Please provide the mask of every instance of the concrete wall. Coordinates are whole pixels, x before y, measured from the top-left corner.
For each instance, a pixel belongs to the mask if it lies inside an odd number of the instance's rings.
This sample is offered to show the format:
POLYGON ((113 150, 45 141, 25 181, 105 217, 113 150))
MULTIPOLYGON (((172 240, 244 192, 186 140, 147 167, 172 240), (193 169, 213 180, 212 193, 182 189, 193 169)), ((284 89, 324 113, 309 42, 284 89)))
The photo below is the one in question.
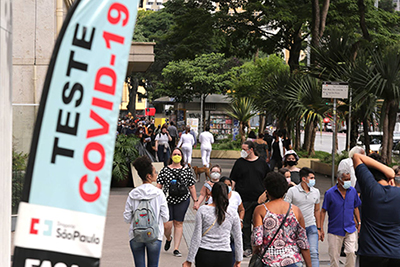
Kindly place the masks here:
POLYGON ((28 153, 30 148, 31 139, 37 111, 41 96, 46 73, 53 49, 56 37, 56 4, 55 0, 14 0, 13 3, 13 63, 13 103, 14 107, 13 122, 13 143, 15 150, 28 153))
POLYGON ((11 182, 12 156, 12 100, 11 102, 12 93, 11 81, 12 69, 12 0, 0 0, 0 204, 0 266, 10 266, 11 244, 11 182))

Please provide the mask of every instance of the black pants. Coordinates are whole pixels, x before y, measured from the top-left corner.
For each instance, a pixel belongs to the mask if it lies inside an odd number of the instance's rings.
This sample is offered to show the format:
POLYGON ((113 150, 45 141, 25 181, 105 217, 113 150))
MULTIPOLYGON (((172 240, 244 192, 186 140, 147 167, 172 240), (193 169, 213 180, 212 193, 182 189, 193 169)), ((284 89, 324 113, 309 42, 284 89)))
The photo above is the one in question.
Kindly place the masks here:
POLYGON ((248 202, 243 201, 243 205, 245 209, 245 215, 243 221, 243 230, 242 228, 243 236, 243 250, 250 249, 251 249, 251 240, 252 228, 251 230, 253 214, 255 208, 258 204, 257 201, 253 202, 248 202))
POLYGON ((168 142, 170 143, 169 144, 171 151, 172 152, 176 146, 176 137, 171 136, 172 140, 168 142))
POLYGON ((198 267, 231 267, 232 265, 232 252, 220 251, 207 250, 205 249, 199 248, 195 258, 195 266, 198 267))
POLYGON ((396 267, 400 266, 400 259, 395 259, 379 257, 367 256, 361 256, 360 254, 360 267, 396 267))

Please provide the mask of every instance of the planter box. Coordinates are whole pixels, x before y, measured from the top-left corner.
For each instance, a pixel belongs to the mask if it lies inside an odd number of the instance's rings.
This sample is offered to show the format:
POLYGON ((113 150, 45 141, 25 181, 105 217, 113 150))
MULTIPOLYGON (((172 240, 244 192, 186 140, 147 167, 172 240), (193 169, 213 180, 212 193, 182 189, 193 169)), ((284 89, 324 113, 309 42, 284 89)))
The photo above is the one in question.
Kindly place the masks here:
POLYGON ((296 167, 301 168, 306 167, 311 168, 313 169, 311 165, 311 162, 314 161, 318 162, 319 160, 320 159, 312 158, 300 158, 298 162, 298 166, 297 164, 296 167))
MULTIPOLYGON (((311 161, 311 168, 317 173, 329 176, 333 175, 332 174, 332 166, 331 164, 323 163, 315 161, 311 161)), ((337 167, 336 165, 334 170, 335 176, 337 172, 337 167)))
MULTIPOLYGON (((215 159, 236 159, 240 158, 240 151, 232 150, 213 150, 212 149, 210 158, 215 159)), ((196 150, 198 149, 194 150, 193 149, 192 157, 195 158, 201 158, 201 150, 196 150)))

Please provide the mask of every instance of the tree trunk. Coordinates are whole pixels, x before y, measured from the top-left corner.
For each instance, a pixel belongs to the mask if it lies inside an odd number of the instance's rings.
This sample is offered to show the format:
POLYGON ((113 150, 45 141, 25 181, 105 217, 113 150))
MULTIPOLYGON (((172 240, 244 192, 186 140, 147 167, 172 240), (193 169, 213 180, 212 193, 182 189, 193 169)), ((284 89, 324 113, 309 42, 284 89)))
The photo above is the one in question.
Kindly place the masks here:
POLYGON ((130 76, 127 80, 129 95, 129 101, 127 107, 128 111, 131 113, 134 118, 136 118, 136 98, 138 87, 138 79, 132 76, 130 76))
POLYGON ((240 121, 239 126, 239 133, 241 137, 241 139, 242 145, 245 141, 245 132, 244 127, 245 127, 242 121, 241 123, 240 121))
POLYGON ((310 122, 311 128, 312 126, 311 133, 310 144, 308 152, 308 155, 311 156, 315 155, 315 151, 314 147, 316 135, 317 127, 317 122, 315 121, 311 123, 310 122))
POLYGON ((350 149, 357 145, 358 129, 358 122, 354 116, 352 119, 351 126, 350 145, 350 149))
POLYGON ((393 139, 393 133, 395 126, 398 108, 397 104, 398 102, 397 100, 393 99, 394 100, 390 100, 389 110, 389 114, 388 119, 389 119, 388 126, 388 141, 387 160, 388 164, 390 164, 392 163, 392 159, 393 139))
POLYGON ((295 137, 295 141, 294 146, 296 151, 300 149, 301 143, 301 139, 300 141, 301 137, 301 126, 300 124, 301 120, 299 119, 296 123, 295 131, 296 131, 295 137))
POLYGON ((365 19, 366 7, 364 1, 365 0, 358 0, 357 2, 359 11, 360 21, 360 26, 363 36, 363 38, 367 40, 367 41, 371 41, 371 37, 370 36, 367 28, 365 19))
POLYGON ((266 120, 266 116, 264 115, 259 115, 259 133, 263 133, 264 135, 266 120))
POLYGON ((295 70, 299 69, 299 60, 301 49, 302 42, 301 31, 301 26, 303 25, 300 25, 296 30, 294 34, 293 43, 289 53, 289 57, 288 64, 290 67, 291 72, 295 71, 295 70))
POLYGON ((382 157, 382 161, 386 164, 388 164, 388 149, 389 131, 389 119, 390 101, 385 100, 384 104, 385 110, 384 117, 383 121, 382 126, 383 133, 381 146, 382 150, 381 153, 382 157))
MULTIPOLYGON (((310 123, 306 123, 305 132, 304 148, 308 153, 309 156, 313 148, 310 147, 313 147, 312 140, 313 142, 313 132, 315 127, 313 122, 308 122, 310 123)), ((315 133, 314 135, 314 141, 315 139, 315 133)))
POLYGON ((370 144, 370 139, 368 134, 369 132, 369 122, 367 118, 364 118, 363 121, 363 127, 364 137, 365 151, 366 155, 369 155, 370 147, 369 142, 370 144))
MULTIPOLYGON (((314 48, 315 46, 315 48, 319 46, 320 39, 323 35, 325 29, 326 21, 327 16, 330 4, 330 0, 324 0, 321 11, 320 8, 319 0, 312 0, 312 20, 311 31, 312 39, 311 43, 314 48)), ((314 63, 315 59, 313 55, 313 53, 311 53, 311 62, 314 63)))

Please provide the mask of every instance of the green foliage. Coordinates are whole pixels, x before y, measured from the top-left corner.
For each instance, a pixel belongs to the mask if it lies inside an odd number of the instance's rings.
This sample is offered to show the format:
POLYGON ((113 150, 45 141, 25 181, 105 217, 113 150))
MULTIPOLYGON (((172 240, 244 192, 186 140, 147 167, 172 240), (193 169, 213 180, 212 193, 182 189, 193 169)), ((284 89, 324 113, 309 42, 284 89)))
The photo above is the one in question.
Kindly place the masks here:
POLYGON ((194 97, 206 96, 212 93, 219 94, 223 94, 229 89, 230 79, 230 66, 232 65, 232 61, 225 59, 223 54, 212 53, 199 55, 193 60, 172 61, 164 68, 162 74, 164 78, 164 82, 161 94, 174 97, 176 102, 187 102, 192 101, 194 97))
POLYGON ((137 137, 132 136, 118 135, 115 145, 114 157, 113 162, 112 177, 118 181, 124 180, 128 178, 130 163, 134 161, 138 156, 138 151, 136 148, 136 146, 139 141, 137 137))
POLYGON ((232 140, 232 138, 222 139, 224 140, 219 140, 215 143, 212 146, 213 150, 237 150, 237 151, 241 150, 241 139, 238 135, 237 140, 232 140))
MULTIPOLYGON (((337 166, 340 162, 342 160, 348 158, 348 152, 346 151, 342 151, 340 154, 336 153, 335 156, 335 165, 337 166)), ((332 154, 327 153, 329 154, 327 155, 320 160, 320 162, 330 164, 332 163, 332 154)))
MULTIPOLYGON (((323 151, 315 151, 315 153, 312 157, 312 158, 316 158, 321 160, 331 155, 330 153, 323 151)), ((309 156, 307 151, 303 149, 299 149, 301 150, 297 150, 296 152, 300 159, 301 158, 307 158, 311 157, 309 156)))
POLYGON ((20 202, 20 200, 22 196, 23 187, 25 178, 25 172, 27 164, 28 154, 21 152, 15 152, 13 149, 12 154, 12 210, 13 214, 16 214, 18 210, 18 206, 20 202))
POLYGON ((230 109, 226 111, 229 116, 233 118, 238 120, 240 123, 245 124, 249 122, 251 118, 255 116, 256 107, 252 98, 242 97, 240 98, 234 98, 231 103, 230 109))

